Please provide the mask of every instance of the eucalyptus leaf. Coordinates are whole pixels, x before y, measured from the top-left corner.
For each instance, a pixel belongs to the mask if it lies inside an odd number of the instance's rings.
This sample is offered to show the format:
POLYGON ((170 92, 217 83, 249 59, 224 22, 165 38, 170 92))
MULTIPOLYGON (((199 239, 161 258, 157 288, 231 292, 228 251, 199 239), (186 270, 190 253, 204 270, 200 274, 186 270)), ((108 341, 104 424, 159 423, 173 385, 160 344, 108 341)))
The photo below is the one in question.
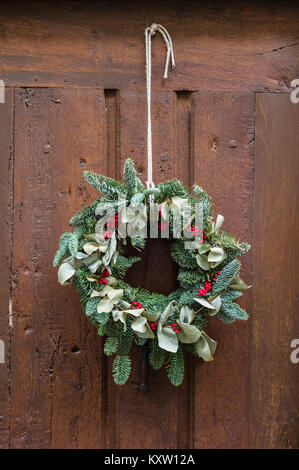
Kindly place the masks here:
POLYGON ((176 334, 172 328, 168 327, 163 327, 160 332, 159 329, 157 333, 159 347, 165 350, 173 353, 177 352, 178 348, 178 339, 176 334))
POLYGON ((131 326, 133 330, 137 332, 144 333, 146 332, 146 327, 147 319, 144 317, 138 317, 132 322, 131 326))
POLYGON ((178 320, 177 323, 181 328, 181 332, 180 330, 177 336, 180 342, 185 343, 194 343, 198 340, 201 335, 201 334, 200 330, 196 327, 187 323, 184 323, 178 320))
POLYGON ((106 313, 111 312, 114 307, 114 304, 108 299, 103 299, 99 301, 97 308, 97 312, 99 313, 108 312, 106 313))
POLYGON ((219 263, 224 260, 226 256, 223 248, 221 247, 211 247, 208 256, 208 262, 211 263, 219 263))
POLYGON ((202 254, 198 254, 197 256, 196 254, 196 259, 197 263, 200 267, 202 269, 206 271, 210 269, 211 269, 211 267, 208 261, 208 257, 207 256, 202 254))
POLYGON ((213 360, 213 355, 216 349, 217 345, 217 343, 213 340, 203 331, 202 330, 200 338, 198 340, 195 344, 195 348, 198 355, 200 357, 205 361, 208 362, 213 360))
POLYGON ((71 279, 75 273, 75 269, 70 263, 66 262, 61 264, 58 270, 58 281, 61 285, 65 285, 70 283, 71 281, 71 279))
POLYGON ((113 309, 112 314, 114 321, 121 321, 124 325, 124 331, 128 330, 127 329, 126 320, 126 313, 124 311, 118 310, 114 310, 113 309))

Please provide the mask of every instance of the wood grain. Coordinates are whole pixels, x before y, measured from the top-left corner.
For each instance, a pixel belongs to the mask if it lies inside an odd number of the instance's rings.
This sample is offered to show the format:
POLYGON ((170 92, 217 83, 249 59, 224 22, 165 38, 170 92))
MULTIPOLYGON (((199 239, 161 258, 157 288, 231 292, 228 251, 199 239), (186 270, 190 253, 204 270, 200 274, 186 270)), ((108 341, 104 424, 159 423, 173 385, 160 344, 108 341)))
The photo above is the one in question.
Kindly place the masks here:
POLYGON ((0 202, 1 218, 0 245, 1 245, 0 260, 1 269, 0 270, 0 340, 4 343, 5 357, 5 363, 0 362, 0 448, 7 448, 9 445, 9 368, 10 358, 9 353, 10 349, 9 332, 9 310, 10 288, 11 260, 12 247, 13 211, 13 105, 13 90, 10 88, 5 88, 5 103, 0 103, 0 176, 1 198, 0 202))
MULTIPOLYGON (((253 171, 254 94, 224 93, 196 93, 194 97, 193 133, 194 137, 194 181, 204 187, 213 198, 215 216, 219 213, 225 217, 223 229, 235 234, 238 239, 251 242, 252 221, 253 171)), ((208 327, 208 334, 219 343, 213 364, 196 361, 194 381, 194 448, 242 448, 248 446, 248 389, 250 381, 248 365, 249 357, 249 334, 250 322, 236 322, 231 325, 225 325, 217 319, 212 319, 208 327)), ((245 281, 250 285, 252 280, 252 256, 249 252, 242 260, 245 281)), ((252 310, 251 294, 248 290, 241 303, 250 314, 252 310)))
POLYGON ((221 2, 166 1, 157 3, 150 1, 108 1, 71 2, 67 1, 12 1, 1 6, 0 41, 1 56, 0 61, 1 77, 7 84, 25 86, 76 86, 99 87, 109 89, 145 89, 144 28, 155 20, 167 27, 174 41, 177 68, 170 75, 166 83, 161 80, 165 57, 165 48, 160 37, 155 37, 153 41, 153 87, 171 90, 234 91, 288 91, 292 80, 298 71, 299 32, 298 27, 298 5, 291 1, 278 2, 260 1, 245 2, 239 1, 221 2))
POLYGON ((298 256, 298 184, 299 174, 298 155, 299 141, 297 132, 299 113, 299 105, 291 103, 289 96, 269 94, 265 95, 256 95, 256 141, 253 251, 255 260, 253 274, 254 283, 251 348, 249 365, 251 382, 249 423, 250 447, 259 448, 298 448, 299 444, 298 365, 291 362, 290 355, 292 350, 290 346, 292 340, 298 338, 299 323, 298 318, 297 276, 298 256))
POLYGON ((105 109, 103 92, 96 90, 24 89, 16 91, 15 182, 15 221, 13 263, 14 287, 12 300, 14 316, 12 335, 11 382, 11 447, 58 448, 101 446, 101 355, 101 341, 95 330, 85 319, 74 287, 60 288, 57 284, 57 270, 52 267, 52 260, 57 246, 59 234, 68 230, 67 221, 78 208, 91 201, 97 193, 87 188, 82 177, 82 170, 86 168, 96 171, 107 171, 103 166, 105 147, 105 109))

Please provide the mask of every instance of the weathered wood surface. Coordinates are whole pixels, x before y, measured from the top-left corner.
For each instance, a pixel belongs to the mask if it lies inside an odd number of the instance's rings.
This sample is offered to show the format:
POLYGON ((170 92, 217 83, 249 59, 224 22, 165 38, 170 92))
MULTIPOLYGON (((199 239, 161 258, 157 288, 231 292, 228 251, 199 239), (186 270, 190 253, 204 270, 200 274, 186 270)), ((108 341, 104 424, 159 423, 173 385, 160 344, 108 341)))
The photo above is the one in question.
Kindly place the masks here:
MULTIPOLYGON (((298 447, 298 415, 296 365, 290 362, 290 343, 297 335, 298 325, 295 300, 296 200, 298 174, 296 130, 299 105, 291 104, 287 90, 298 66, 297 25, 298 8, 295 3, 241 2, 211 2, 207 5, 188 2, 161 3, 157 19, 152 3, 116 2, 51 2, 51 9, 40 2, 13 3, 2 6, 0 34, 1 51, 0 78, 23 88, 7 89, 5 105, 0 104, 1 208, 4 222, 1 234, 1 299, 0 338, 6 340, 6 364, 0 364, 0 447, 32 448, 111 448, 298 447), (111 359, 102 356, 102 340, 84 317, 74 287, 59 287, 52 261, 60 233, 68 230, 68 219, 78 209, 95 198, 96 192, 84 183, 81 171, 88 169, 122 179, 122 164, 127 157, 134 158, 141 179, 146 180, 146 138, 143 27, 154 20, 168 27, 175 43, 177 67, 165 84, 160 81, 166 52, 160 37, 153 40, 153 142, 155 183, 176 176, 187 184, 199 183, 212 195, 216 212, 225 215, 224 228, 253 243, 254 249, 243 258, 243 276, 254 287, 240 300, 251 315, 249 322, 225 326, 215 320, 211 322, 208 333, 219 342, 214 363, 206 364, 187 357, 185 383, 177 390, 169 384, 164 370, 156 372, 149 369, 149 392, 142 392, 134 385, 140 383, 140 351, 136 347, 132 377, 127 385, 118 388, 111 379, 111 359), (8 308, 10 296, 12 309, 12 329, 8 328, 8 308), (271 90, 284 93, 252 93, 271 90)), ((158 291, 170 292, 175 284, 175 273, 165 244, 152 242, 140 265, 132 269, 130 281, 158 291), (149 262, 155 274, 149 275, 149 262)))
MULTIPOLYGON (((212 195, 215 215, 219 213, 225 216, 223 229, 235 234, 240 240, 251 242, 252 221, 254 108, 254 94, 234 93, 197 93, 194 97, 194 149, 193 153, 194 171, 194 180, 212 195)), ((248 389, 250 381, 248 370, 250 345, 249 338, 250 322, 255 321, 252 313, 249 322, 237 322, 231 325, 225 325, 215 319, 210 322, 208 334, 219 343, 213 363, 196 363, 194 380, 195 384, 194 403, 194 447, 232 448, 243 448, 248 446, 248 436, 247 425, 249 412, 248 389)), ((243 267, 244 279, 251 285, 252 257, 250 252, 241 259, 243 267)), ((251 315, 252 309, 252 292, 247 291, 240 302, 251 315)))
POLYGON ((298 311, 298 294, 297 267, 299 262, 298 243, 298 191, 299 169, 298 156, 299 140, 298 135, 299 105, 291 103, 289 96, 257 94, 256 99, 256 141, 253 243, 253 278, 254 282, 253 311, 254 320, 251 324, 251 342, 249 370, 250 374, 250 408, 249 423, 250 447, 257 448, 273 447, 299 448, 299 417, 298 396, 299 382, 298 365, 291 362, 291 342, 298 337, 299 326, 298 311))
POLYGON ((1 354, 0 361, 0 448, 7 448, 9 445, 9 354, 10 347, 9 336, 9 310, 10 288, 11 262, 13 226, 12 212, 13 206, 13 182, 12 178, 13 172, 13 89, 5 89, 5 103, 0 103, 0 177, 1 197, 0 201, 1 215, 0 246, 1 244, 0 259, 0 339, 2 343, 0 347, 2 353, 3 342, 4 343, 4 362, 1 354))
POLYGON ((266 1, 232 2, 215 1, 211 2, 177 1, 156 3, 151 1, 109 1, 61 2, 19 1, 7 2, 1 6, 0 41, 1 58, 0 63, 1 76, 8 84, 24 86, 71 86, 75 85, 113 89, 145 89, 144 28, 154 21, 159 22, 167 27, 174 40, 177 66, 165 84, 160 78, 166 50, 159 37, 153 39, 153 87, 172 90, 231 91, 287 91, 298 70, 299 33, 298 26, 298 5, 295 1, 273 2, 266 1))
POLYGON ((101 340, 82 314, 81 308, 73 286, 67 291, 57 285, 56 272, 52 265, 53 254, 57 246, 59 234, 69 229, 68 220, 77 209, 95 197, 95 192, 86 187, 82 177, 82 169, 89 167, 96 171, 107 171, 105 153, 105 106, 103 93, 97 90, 81 90, 39 89, 16 89, 15 108, 15 160, 14 183, 15 215, 12 271, 14 280, 12 297, 13 321, 11 340, 11 421, 10 426, 12 447, 101 447, 102 393, 101 340))

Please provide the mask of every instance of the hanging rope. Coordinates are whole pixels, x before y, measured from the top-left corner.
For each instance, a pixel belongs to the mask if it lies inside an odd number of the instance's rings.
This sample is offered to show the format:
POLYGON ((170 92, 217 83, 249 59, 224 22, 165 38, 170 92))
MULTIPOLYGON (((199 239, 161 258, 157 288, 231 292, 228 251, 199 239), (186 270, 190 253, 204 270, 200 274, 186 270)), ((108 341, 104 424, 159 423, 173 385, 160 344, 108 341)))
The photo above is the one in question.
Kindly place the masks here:
POLYGON ((151 117, 151 37, 157 33, 155 32, 160 32, 165 42, 167 48, 167 52, 164 73, 163 78, 167 80, 170 57, 171 59, 171 68, 173 69, 175 65, 173 46, 171 38, 168 32, 162 25, 153 23, 153 24, 145 29, 145 38, 146 60, 146 76, 147 98, 147 146, 148 168, 148 176, 147 187, 150 189, 154 188, 155 186, 153 182, 152 157, 152 140, 151 117))

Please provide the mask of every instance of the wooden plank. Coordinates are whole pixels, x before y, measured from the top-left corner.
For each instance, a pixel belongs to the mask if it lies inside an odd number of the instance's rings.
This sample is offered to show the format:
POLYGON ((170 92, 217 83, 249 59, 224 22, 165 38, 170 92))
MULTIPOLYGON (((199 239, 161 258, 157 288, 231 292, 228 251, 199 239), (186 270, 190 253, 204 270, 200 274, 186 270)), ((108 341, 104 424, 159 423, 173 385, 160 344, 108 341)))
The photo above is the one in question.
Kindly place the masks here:
POLYGON ((290 355, 292 350, 290 346, 292 340, 297 338, 299 329, 297 288, 298 244, 298 182, 299 176, 298 153, 299 142, 297 129, 299 114, 299 105, 291 103, 289 96, 266 94, 256 94, 256 144, 253 236, 254 276, 253 308, 250 373, 250 410, 249 419, 250 447, 259 448, 299 448, 298 365, 291 362, 290 355))
MULTIPOLYGON (((194 145, 194 181, 206 189, 215 203, 214 213, 224 215, 225 219, 223 229, 235 234, 239 239, 250 242, 252 221, 253 173, 253 154, 252 150, 253 138, 254 103, 253 94, 226 93, 196 93, 194 97, 194 121, 193 125, 194 145)), ((219 343, 213 363, 195 362, 194 390, 194 448, 242 448, 248 446, 248 398, 249 340, 250 322, 237 322, 231 325, 224 325, 220 320, 212 318, 206 332, 219 343)), ((250 253, 243 257, 243 277, 250 284, 252 280, 252 258, 250 253)), ((250 290, 241 300, 240 304, 251 314, 252 310, 250 290)))
MULTIPOLYGON (((176 448, 178 444, 178 414, 179 392, 168 381, 165 370, 159 371, 153 371, 149 367, 148 381, 151 388, 147 391, 142 391, 137 387, 140 382, 140 363, 141 353, 140 348, 135 348, 131 355, 134 359, 132 374, 128 384, 120 388, 114 385, 111 378, 109 386, 109 408, 113 409, 114 422, 113 436, 114 440, 110 447, 123 448, 176 448), (146 432, 143 430, 146 422, 146 432), (169 431, 165 433, 165 426, 169 431)), ((120 91, 120 133, 121 165, 123 165, 125 158, 130 157, 134 160, 140 177, 144 182, 147 178, 146 147, 146 105, 144 92, 129 91, 120 91)), ((167 92, 154 92, 152 97, 153 131, 154 181, 158 182, 173 176, 174 167, 173 156, 174 145, 173 126, 174 94, 167 92)), ((134 285, 138 285, 157 292, 168 293, 174 288, 176 281, 174 268, 168 252, 168 245, 166 241, 148 240, 148 245, 144 252, 142 261, 130 270, 127 280, 134 285)))
POLYGON ((15 219, 13 265, 14 282, 13 299, 14 320, 12 333, 11 412, 11 447, 43 448, 96 447, 101 447, 101 342, 94 328, 89 324, 81 310, 78 296, 73 286, 62 288, 57 283, 57 270, 51 266, 60 233, 68 230, 68 220, 75 211, 96 197, 96 191, 90 190, 83 181, 82 170, 106 171, 105 121, 104 95, 99 90, 45 89, 30 90, 21 89, 16 94, 15 179, 15 219))
MULTIPOLYGON (((65 1, 56 2, 14 1, 2 5, 0 42, 1 52, 1 77, 8 84, 23 86, 81 86, 120 89, 145 89, 144 27, 156 18, 157 8, 154 2, 145 2, 141 9, 139 1, 112 1, 90 2, 87 9, 85 2, 70 3, 65 1)), ((200 2, 174 0, 171 7, 162 1, 159 7, 159 22, 168 28, 174 42, 177 67, 164 84, 161 75, 165 58, 165 48, 160 37, 153 40, 153 88, 172 90, 231 91, 288 91, 298 68, 298 55, 299 41, 297 20, 299 8, 296 2, 286 1, 269 6, 267 1, 242 2, 230 1, 200 2)))
POLYGON ((0 103, 0 163, 1 209, 2 227, 0 233, 0 243, 1 247, 0 262, 0 342, 0 406, 0 448, 7 448, 9 445, 9 365, 10 361, 9 354, 9 309, 10 287, 11 259, 12 246, 11 241, 13 198, 13 124, 13 90, 10 88, 5 88, 5 103, 0 103), (2 355, 4 352, 4 359, 2 355))

